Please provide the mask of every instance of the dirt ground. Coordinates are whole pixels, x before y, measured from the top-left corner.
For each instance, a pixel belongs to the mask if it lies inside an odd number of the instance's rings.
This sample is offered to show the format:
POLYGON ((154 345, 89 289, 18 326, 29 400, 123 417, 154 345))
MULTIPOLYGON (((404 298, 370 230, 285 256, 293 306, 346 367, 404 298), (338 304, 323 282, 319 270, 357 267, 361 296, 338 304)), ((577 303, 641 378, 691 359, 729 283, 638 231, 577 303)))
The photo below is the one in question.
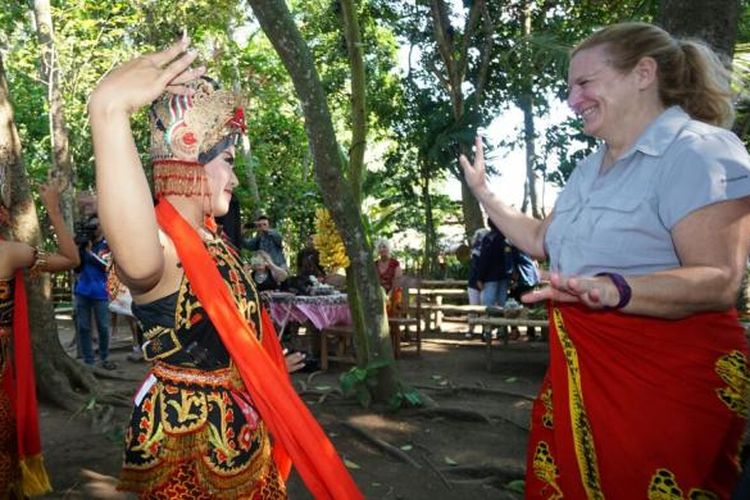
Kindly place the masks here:
MULTIPOLYGON (((374 499, 515 499, 523 496, 512 491, 513 481, 523 477, 531 401, 541 382, 548 359, 546 342, 512 341, 506 346, 495 343, 491 373, 485 367, 485 344, 478 338, 464 339, 465 326, 446 326, 449 331, 428 335, 423 342, 422 355, 416 358, 414 347, 405 347, 399 365, 403 380, 430 396, 438 406, 438 411, 403 410, 394 414, 381 409, 363 409, 354 401, 332 393, 321 401, 320 393, 338 387, 338 377, 349 366, 333 364, 328 373, 298 373, 293 375, 298 389, 313 389, 303 397, 330 437, 366 497, 374 499), (399 458, 366 440, 347 425, 352 425, 389 444, 405 457, 399 458)), ((41 403, 40 417, 45 458, 55 492, 43 498, 115 498, 110 491, 120 468, 123 430, 130 410, 123 408, 103 407, 92 402, 74 414, 41 403)), ((114 335, 111 359, 118 364, 116 374, 130 380, 102 380, 103 384, 114 389, 136 389, 147 370, 147 364, 126 361, 131 344, 124 324, 114 335)), ((288 486, 290 499, 311 498, 300 478, 293 473, 288 486)), ((61 342, 68 346, 73 335, 70 322, 60 321, 61 342)))

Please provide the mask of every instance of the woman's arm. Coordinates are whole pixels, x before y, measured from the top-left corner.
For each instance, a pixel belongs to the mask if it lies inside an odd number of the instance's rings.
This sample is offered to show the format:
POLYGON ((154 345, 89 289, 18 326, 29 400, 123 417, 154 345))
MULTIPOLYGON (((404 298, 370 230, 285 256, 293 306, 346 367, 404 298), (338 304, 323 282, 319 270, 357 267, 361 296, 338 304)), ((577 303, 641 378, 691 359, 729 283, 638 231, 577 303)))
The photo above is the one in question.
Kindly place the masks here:
MULTIPOLYGON (((711 311, 724 311, 734 306, 739 288, 746 269, 748 254, 750 250, 750 196, 740 199, 716 203, 697 210, 682 219, 672 230, 672 238, 682 267, 635 277, 625 277, 632 294, 630 301, 621 312, 671 319, 682 318, 698 312, 711 311)), ((593 308, 617 305, 621 296, 609 277, 564 277, 552 274, 550 286, 524 296, 525 303, 548 299, 568 302, 579 301, 593 308)))
POLYGON ((196 55, 195 51, 184 53, 189 44, 186 38, 163 51, 138 57, 116 68, 101 81, 90 97, 89 110, 96 166, 98 214, 116 262, 121 280, 136 295, 144 293, 156 286, 164 271, 164 254, 158 235, 158 228, 153 208, 152 198, 130 128, 130 114, 155 100, 165 89, 179 95, 188 92, 184 83, 200 76, 204 69, 188 70, 196 55))
POLYGON ((47 256, 46 263, 40 263, 39 271, 52 272, 57 272, 72 269, 80 265, 80 255, 72 235, 65 223, 60 208, 60 184, 48 183, 40 187, 40 197, 45 206, 55 234, 57 238, 57 251, 47 256))
MULTIPOLYGON (((40 191, 40 197, 45 206, 58 242, 58 250, 44 257, 38 264, 37 270, 43 272, 56 272, 75 268, 80 264, 79 253, 72 235, 66 226, 59 207, 59 196, 60 190, 57 185, 49 183, 41 186, 40 191)), ((10 277, 16 269, 29 267, 35 265, 35 261, 38 256, 35 249, 26 243, 12 242, 0 242, 0 278, 6 279, 10 277)))
POLYGON ((481 138, 477 137, 475 143, 476 150, 474 164, 470 164, 465 156, 461 155, 459 159, 464 171, 464 176, 468 186, 485 209, 488 215, 505 236, 512 240, 517 247, 538 259, 545 259, 544 240, 547 228, 552 219, 551 215, 543 220, 534 219, 509 206, 503 202, 491 192, 486 182, 485 165, 481 138))

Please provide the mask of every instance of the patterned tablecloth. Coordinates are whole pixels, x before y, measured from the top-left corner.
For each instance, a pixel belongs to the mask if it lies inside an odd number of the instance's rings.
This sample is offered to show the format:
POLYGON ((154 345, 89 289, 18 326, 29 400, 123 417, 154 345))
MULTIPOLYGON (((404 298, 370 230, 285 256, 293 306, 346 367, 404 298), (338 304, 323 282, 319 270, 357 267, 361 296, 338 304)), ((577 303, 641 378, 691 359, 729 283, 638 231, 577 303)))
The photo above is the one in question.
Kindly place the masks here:
POLYGON ((267 302, 271 316, 281 333, 289 321, 295 321, 299 323, 304 323, 308 321, 318 330, 337 324, 350 324, 351 320, 346 293, 337 293, 329 295, 305 296, 279 292, 273 292, 266 295, 267 302))

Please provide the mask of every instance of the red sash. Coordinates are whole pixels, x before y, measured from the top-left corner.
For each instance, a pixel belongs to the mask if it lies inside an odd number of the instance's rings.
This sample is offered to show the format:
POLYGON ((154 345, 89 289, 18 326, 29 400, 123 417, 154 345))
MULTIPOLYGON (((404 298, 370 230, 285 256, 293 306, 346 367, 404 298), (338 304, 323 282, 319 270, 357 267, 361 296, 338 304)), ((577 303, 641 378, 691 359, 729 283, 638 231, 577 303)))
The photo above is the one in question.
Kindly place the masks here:
POLYGON ((21 490, 25 496, 41 495, 52 490, 43 461, 39 428, 35 378, 31 348, 30 333, 28 319, 28 306, 23 274, 19 269, 15 275, 15 288, 13 318, 13 338, 12 345, 13 359, 3 375, 4 389, 8 395, 15 412, 16 430, 18 441, 19 462, 21 469, 21 490))
POLYGON ((550 309, 550 365, 532 413, 532 429, 527 455, 526 498, 556 498, 555 493, 570 498, 604 498, 611 499, 660 498, 655 492, 680 492, 676 498, 690 498, 708 491, 720 498, 728 498, 739 474, 738 455, 747 412, 745 385, 747 378, 747 342, 735 312, 697 314, 683 320, 664 320, 591 310, 581 306, 559 305, 550 309))
POLYGON ((235 301, 198 234, 165 199, 161 199, 156 208, 157 221, 173 242, 190 284, 221 337, 274 440, 273 456, 284 477, 288 474, 290 456, 310 492, 318 499, 358 499, 363 497, 325 433, 292 387, 272 324, 267 314, 263 311, 263 343, 258 341, 254 327, 245 320, 236 306, 235 301))

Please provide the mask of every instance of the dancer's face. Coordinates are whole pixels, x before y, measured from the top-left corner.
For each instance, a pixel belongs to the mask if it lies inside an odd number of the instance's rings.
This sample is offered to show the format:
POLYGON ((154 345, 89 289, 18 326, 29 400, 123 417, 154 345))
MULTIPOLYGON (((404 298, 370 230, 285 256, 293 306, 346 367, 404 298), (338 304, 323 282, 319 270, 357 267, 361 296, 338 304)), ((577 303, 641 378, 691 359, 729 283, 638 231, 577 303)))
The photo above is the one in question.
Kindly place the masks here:
POLYGON ((229 146, 213 159, 204 165, 210 190, 210 207, 211 215, 218 216, 224 215, 228 212, 233 190, 238 184, 238 180, 233 169, 235 154, 235 150, 234 146, 229 146))

